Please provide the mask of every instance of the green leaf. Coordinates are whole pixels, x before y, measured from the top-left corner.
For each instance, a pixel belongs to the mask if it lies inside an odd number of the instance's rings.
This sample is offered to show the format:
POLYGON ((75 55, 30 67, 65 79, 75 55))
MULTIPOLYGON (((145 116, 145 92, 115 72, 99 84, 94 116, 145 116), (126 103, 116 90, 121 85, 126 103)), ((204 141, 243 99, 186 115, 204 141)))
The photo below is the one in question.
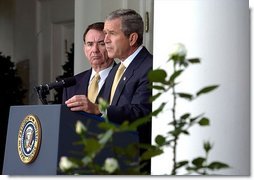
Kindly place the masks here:
MULTIPOLYGON (((186 122, 177 122, 177 124, 175 126, 176 128, 183 129, 183 128, 186 124, 186 122)), ((182 129, 181 131, 183 131, 182 129)))
POLYGON ((134 131, 140 126, 143 124, 147 123, 147 122, 151 121, 151 116, 149 115, 147 116, 146 116, 142 118, 140 118, 136 120, 130 124, 128 130, 130 131, 134 131))
POLYGON ((198 119, 204 115, 203 113, 195 117, 190 119, 190 122, 193 123, 198 119))
POLYGON ((176 128, 175 130, 169 131, 169 134, 173 135, 175 137, 179 136, 181 132, 182 132, 180 128, 176 128))
POLYGON ((157 93, 157 94, 151 97, 150 98, 150 102, 152 102, 158 98, 158 96, 159 98, 162 93, 157 93))
POLYGON ((185 99, 190 100, 194 99, 192 98, 194 97, 190 94, 186 93, 177 93, 178 96, 185 99))
POLYGON ((190 58, 192 59, 188 59, 188 62, 193 63, 191 64, 200 63, 200 59, 198 58, 190 58))
POLYGON ((189 132, 186 130, 185 130, 180 131, 184 134, 189 135, 189 132))
POLYGON ((165 103, 161 103, 160 107, 155 110, 152 112, 152 116, 156 116, 163 110, 165 105, 167 104, 165 103))
POLYGON ((166 77, 167 77, 167 75, 166 71, 165 71, 161 69, 157 69, 150 71, 148 74, 148 78, 150 82, 164 82, 166 77))
POLYGON ((204 126, 208 126, 209 124, 209 119, 205 117, 203 118, 198 122, 200 124, 198 125, 204 126))
POLYGON ((176 168, 174 169, 177 169, 181 167, 186 165, 187 163, 188 165, 188 161, 181 161, 176 163, 176 168))
POLYGON ((87 155, 91 155, 99 151, 101 147, 101 145, 98 141, 97 139, 91 138, 90 139, 86 139, 85 144, 85 153, 86 151, 87 155))
POLYGON ((166 141, 166 138, 164 136, 158 135, 157 135, 155 139, 156 144, 158 144, 160 146, 164 145, 166 141))
POLYGON ((196 171, 200 168, 194 167, 186 167, 186 170, 189 171, 196 171))
POLYGON ((199 158, 195 158, 192 162, 193 165, 197 167, 203 167, 203 163, 205 162, 205 158, 201 157, 197 157, 199 158))
POLYGON ((169 81, 172 82, 180 75, 182 75, 180 74, 184 71, 183 70, 179 70, 175 72, 174 72, 170 77, 169 81))
POLYGON ((199 95, 204 94, 210 92, 214 90, 218 87, 218 85, 214 85, 212 86, 208 86, 203 88, 196 93, 196 96, 201 96, 199 95))
POLYGON ((226 164, 221 162, 215 161, 211 163, 208 165, 208 168, 212 170, 225 168, 229 168, 229 165, 226 164))
POLYGON ((163 153, 163 150, 159 149, 160 148, 156 148, 154 149, 149 149, 142 154, 141 156, 141 160, 146 160, 151 159, 151 157, 157 156, 163 153))
POLYGON ((133 144, 129 144, 126 149, 126 147, 122 148, 125 150, 125 154, 129 156, 128 157, 134 158, 137 157, 137 156, 139 153, 138 145, 135 143, 131 143, 133 144))
POLYGON ((184 119, 184 120, 190 117, 190 113, 186 113, 180 117, 180 119, 184 119))
POLYGON ((161 90, 165 91, 165 87, 162 85, 163 86, 155 85, 151 87, 153 88, 151 89, 161 90))
MULTIPOLYGON (((122 132, 131 131, 135 131, 136 129, 136 127, 131 126, 129 121, 126 120, 123 122, 122 123, 115 131, 116 132, 122 132)), ((145 116, 144 118, 146 118, 145 116)))
POLYGON ((108 122, 100 122, 98 125, 99 128, 102 129, 106 130, 110 129, 114 129, 117 127, 113 124, 108 122))
POLYGON ((99 135, 99 143, 103 145, 107 143, 111 138, 113 134, 113 132, 111 129, 109 130, 105 133, 99 135))

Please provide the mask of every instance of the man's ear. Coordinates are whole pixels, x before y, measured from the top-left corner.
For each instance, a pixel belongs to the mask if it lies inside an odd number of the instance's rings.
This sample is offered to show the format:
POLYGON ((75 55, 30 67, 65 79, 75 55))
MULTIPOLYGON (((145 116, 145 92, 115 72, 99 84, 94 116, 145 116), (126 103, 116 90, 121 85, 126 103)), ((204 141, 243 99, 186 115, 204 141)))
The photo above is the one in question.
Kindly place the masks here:
POLYGON ((85 49, 85 44, 83 44, 83 53, 87 56, 85 49))
POLYGON ((138 38, 138 34, 134 32, 135 33, 131 33, 129 37, 129 41, 131 47, 132 46, 136 43, 138 38))

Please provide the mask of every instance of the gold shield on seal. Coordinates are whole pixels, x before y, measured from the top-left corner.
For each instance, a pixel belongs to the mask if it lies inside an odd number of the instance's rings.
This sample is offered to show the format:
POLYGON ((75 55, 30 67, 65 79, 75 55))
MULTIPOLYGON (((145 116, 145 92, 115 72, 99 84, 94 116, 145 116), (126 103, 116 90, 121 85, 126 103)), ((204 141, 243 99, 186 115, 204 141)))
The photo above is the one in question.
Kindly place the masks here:
POLYGON ((21 123, 18 134, 18 153, 20 158, 23 163, 28 164, 33 162, 36 158, 39 152, 41 141, 41 125, 39 120, 37 116, 30 114, 31 115, 27 115, 21 123))

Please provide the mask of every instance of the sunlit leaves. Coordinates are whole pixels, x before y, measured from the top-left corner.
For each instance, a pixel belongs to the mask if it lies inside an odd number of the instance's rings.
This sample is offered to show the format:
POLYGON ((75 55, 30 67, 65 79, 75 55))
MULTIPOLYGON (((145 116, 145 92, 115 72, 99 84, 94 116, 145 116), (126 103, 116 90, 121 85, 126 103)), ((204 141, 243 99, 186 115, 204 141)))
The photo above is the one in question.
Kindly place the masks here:
POLYGON ((218 87, 218 85, 214 85, 212 86, 208 86, 203 88, 196 93, 197 96, 201 96, 200 95, 208 93, 214 90, 218 87))
POLYGON ((186 60, 190 63, 195 64, 200 63, 200 59, 198 58, 193 58, 186 60))
POLYGON ((157 137, 156 135, 155 141, 158 146, 162 146, 165 145, 166 139, 164 136, 160 135, 158 135, 157 137))
POLYGON ((151 157, 157 156, 163 153, 163 150, 160 149, 156 147, 152 148, 150 148, 145 152, 141 155, 141 159, 143 160, 147 160, 152 158, 151 157))
POLYGON ((194 99, 193 98, 193 96, 191 94, 187 93, 177 93, 178 96, 185 99, 190 100, 194 99))
POLYGON ((186 159, 185 161, 181 161, 176 163, 176 169, 181 168, 183 166, 187 165, 189 163, 186 159))
POLYGON ((225 163, 218 161, 208 162, 208 154, 211 149, 212 149, 212 146, 209 141, 205 142, 204 141, 203 148, 205 151, 206 156, 204 157, 198 157, 193 159, 190 166, 189 164, 186 168, 189 172, 194 172, 198 174, 204 175, 208 175, 209 171, 212 171, 221 169, 225 168, 229 168, 229 165, 225 163))
POLYGON ((207 166, 207 168, 212 170, 216 170, 224 168, 229 168, 229 165, 226 164, 221 162, 216 161, 211 163, 207 166))
POLYGON ((174 72, 170 77, 169 81, 171 82, 175 81, 175 79, 179 76, 180 76, 183 71, 184 70, 178 70, 174 72))
POLYGON ((199 125, 204 126, 208 126, 209 124, 209 119, 204 117, 205 118, 202 118, 199 122, 198 121, 199 125))
POLYGON ((87 154, 88 155, 92 155, 100 150, 101 146, 101 144, 94 138, 89 138, 91 139, 86 139, 85 142, 85 151, 87 154))
POLYGON ((192 162, 192 164, 198 168, 203 166, 204 162, 205 162, 205 158, 201 157, 197 157, 199 158, 195 158, 192 162))
POLYGON ((149 72, 148 74, 148 78, 150 82, 164 82, 167 76, 167 74, 165 70, 160 69, 156 69, 154 70, 149 72))

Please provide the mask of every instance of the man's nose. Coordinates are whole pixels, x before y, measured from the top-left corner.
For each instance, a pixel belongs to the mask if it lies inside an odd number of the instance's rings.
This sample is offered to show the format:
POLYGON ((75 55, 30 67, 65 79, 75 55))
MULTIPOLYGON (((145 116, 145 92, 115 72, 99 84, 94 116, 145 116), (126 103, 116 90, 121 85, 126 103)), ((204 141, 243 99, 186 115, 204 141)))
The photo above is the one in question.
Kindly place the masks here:
POLYGON ((104 40, 105 43, 109 43, 110 41, 109 35, 107 34, 106 33, 104 40))
POLYGON ((99 50, 99 46, 98 43, 94 43, 92 47, 92 51, 97 52, 99 50))

